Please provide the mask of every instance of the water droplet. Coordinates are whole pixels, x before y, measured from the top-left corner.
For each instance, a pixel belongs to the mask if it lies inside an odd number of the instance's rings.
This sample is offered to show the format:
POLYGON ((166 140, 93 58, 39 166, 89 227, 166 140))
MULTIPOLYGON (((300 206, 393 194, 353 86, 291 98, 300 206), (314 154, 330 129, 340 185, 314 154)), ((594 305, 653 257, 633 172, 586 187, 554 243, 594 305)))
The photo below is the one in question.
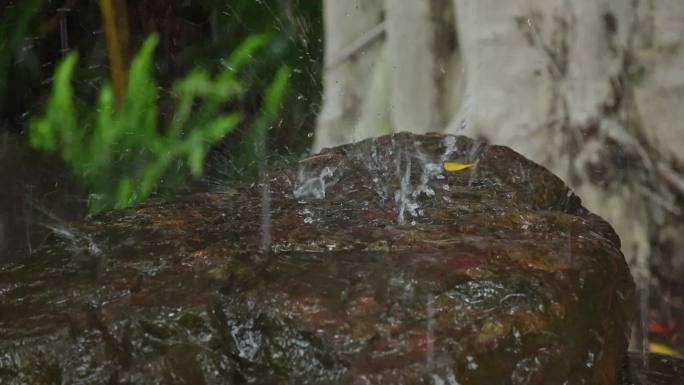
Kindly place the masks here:
POLYGON ((467 368, 470 370, 476 370, 478 367, 479 366, 475 361, 474 357, 470 356, 467 356, 466 358, 467 364, 467 368))
POLYGON ((587 369, 588 368, 592 368, 594 364, 594 353, 592 352, 588 352, 586 364, 587 369))

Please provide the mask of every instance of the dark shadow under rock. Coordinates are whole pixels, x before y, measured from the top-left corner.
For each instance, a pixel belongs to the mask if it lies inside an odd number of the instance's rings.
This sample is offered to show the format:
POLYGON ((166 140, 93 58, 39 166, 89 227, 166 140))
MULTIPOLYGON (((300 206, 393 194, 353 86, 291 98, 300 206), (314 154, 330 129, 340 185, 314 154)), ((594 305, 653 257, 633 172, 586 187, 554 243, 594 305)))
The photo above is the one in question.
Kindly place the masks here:
POLYGON ((265 178, 267 184, 246 184, 218 192, 187 195, 166 203, 153 201, 128 209, 111 211, 77 224, 52 238, 30 260, 0 268, 0 383, 139 384, 157 383, 170 384, 511 384, 616 384, 625 359, 634 288, 615 233, 604 220, 586 211, 559 178, 508 148, 488 145, 462 137, 398 134, 329 149, 265 178))

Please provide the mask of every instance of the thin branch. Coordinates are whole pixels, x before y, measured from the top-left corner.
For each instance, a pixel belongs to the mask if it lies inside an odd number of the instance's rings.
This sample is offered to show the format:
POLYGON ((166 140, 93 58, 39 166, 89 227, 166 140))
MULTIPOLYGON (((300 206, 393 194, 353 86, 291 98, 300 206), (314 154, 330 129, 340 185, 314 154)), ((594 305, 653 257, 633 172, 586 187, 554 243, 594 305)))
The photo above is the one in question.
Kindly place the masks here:
POLYGON ((636 187, 637 189, 642 195, 651 200, 657 205, 674 215, 677 216, 681 215, 682 213, 681 209, 673 202, 655 192, 643 185, 639 184, 636 187))
POLYGON ((680 174, 667 164, 660 162, 657 165, 657 169, 659 174, 681 193, 684 194, 684 176, 680 174))
POLYGON ((367 31, 361 36, 349 44, 336 55, 330 61, 325 67, 326 70, 330 70, 336 67, 346 61, 361 50, 376 40, 384 35, 386 28, 386 22, 384 20, 367 31))
POLYGON ((123 102, 126 92, 126 86, 127 70, 124 58, 122 42, 122 37, 127 40, 127 27, 125 35, 121 33, 117 21, 126 20, 117 14, 116 10, 121 11, 125 10, 124 6, 117 4, 116 8, 112 3, 113 0, 100 0, 100 7, 104 25, 108 52, 114 86, 115 96, 115 108, 119 108, 123 102))

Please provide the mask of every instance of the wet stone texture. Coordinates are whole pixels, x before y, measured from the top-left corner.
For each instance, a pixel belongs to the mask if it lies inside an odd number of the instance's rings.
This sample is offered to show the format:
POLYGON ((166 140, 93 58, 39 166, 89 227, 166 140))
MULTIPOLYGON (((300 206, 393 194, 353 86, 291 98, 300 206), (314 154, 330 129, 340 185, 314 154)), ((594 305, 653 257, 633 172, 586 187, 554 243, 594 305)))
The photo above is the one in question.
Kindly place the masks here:
POLYGON ((615 234, 604 220, 588 212, 557 177, 506 147, 490 146, 464 137, 398 134, 327 150, 262 179, 266 181, 180 197, 172 202, 152 201, 130 209, 112 211, 61 229, 28 260, 0 267, 0 384, 459 384, 613 385, 624 363, 634 287, 615 234), (475 164, 462 170, 446 171, 459 168, 455 163, 475 164))

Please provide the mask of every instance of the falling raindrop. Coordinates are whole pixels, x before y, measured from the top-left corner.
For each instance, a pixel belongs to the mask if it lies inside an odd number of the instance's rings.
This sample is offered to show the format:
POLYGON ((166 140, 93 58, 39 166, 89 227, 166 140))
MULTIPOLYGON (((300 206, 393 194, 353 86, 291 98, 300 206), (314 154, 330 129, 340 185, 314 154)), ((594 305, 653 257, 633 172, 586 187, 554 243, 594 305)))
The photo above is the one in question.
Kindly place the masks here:
POLYGON ((434 364, 434 311, 433 298, 431 294, 428 294, 426 300, 426 306, 427 328, 427 337, 426 360, 426 364, 429 369, 432 369, 434 364))
POLYGON ((70 10, 66 8, 58 8, 59 18, 60 40, 61 47, 60 52, 61 50, 62 55, 66 55, 69 50, 68 34, 67 25, 67 14, 70 10))
POLYGON ((475 360, 473 356, 468 355, 467 357, 466 355, 466 365, 469 370, 476 370, 479 366, 475 360))

